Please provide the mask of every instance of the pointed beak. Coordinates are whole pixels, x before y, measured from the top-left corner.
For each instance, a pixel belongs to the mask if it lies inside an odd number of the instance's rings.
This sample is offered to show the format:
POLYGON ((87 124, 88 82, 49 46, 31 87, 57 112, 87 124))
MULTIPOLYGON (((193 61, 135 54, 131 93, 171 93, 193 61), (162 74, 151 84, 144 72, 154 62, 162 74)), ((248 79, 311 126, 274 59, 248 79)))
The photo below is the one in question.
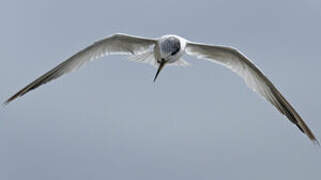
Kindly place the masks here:
POLYGON ((159 65, 158 69, 153 81, 155 82, 160 72, 163 68, 166 63, 166 61, 161 61, 159 65))

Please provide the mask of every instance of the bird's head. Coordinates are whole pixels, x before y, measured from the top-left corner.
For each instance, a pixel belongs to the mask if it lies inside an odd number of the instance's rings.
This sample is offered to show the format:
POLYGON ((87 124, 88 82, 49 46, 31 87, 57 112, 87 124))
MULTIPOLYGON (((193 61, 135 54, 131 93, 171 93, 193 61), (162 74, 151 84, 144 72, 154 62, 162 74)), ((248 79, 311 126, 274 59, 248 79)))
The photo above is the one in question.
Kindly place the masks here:
POLYGON ((183 51, 186 45, 186 40, 178 36, 174 35, 164 35, 166 36, 161 37, 159 41, 159 53, 160 57, 157 60, 158 69, 154 79, 154 83, 157 78, 158 75, 165 65, 166 64, 174 63, 176 61, 183 55, 183 51))

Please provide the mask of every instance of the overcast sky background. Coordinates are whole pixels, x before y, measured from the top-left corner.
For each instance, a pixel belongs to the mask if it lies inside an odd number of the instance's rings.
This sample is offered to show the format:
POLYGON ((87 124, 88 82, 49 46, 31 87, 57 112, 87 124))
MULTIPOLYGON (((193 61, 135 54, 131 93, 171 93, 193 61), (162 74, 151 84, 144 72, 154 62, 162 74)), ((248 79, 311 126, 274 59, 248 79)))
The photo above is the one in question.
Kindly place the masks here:
MULTIPOLYGON (((247 88, 238 76, 221 66, 189 57, 184 57, 193 65, 186 68, 168 67, 163 70, 156 83, 152 82, 156 69, 146 64, 136 64, 121 56, 110 56, 89 64, 79 71, 69 74, 34 91, 0 110, 0 180, 18 180, 23 179, 44 180, 132 179, 149 180, 180 179, 185 180, 206 179, 258 179, 262 180, 279 179, 321 179, 321 149, 314 145, 293 125, 273 107, 247 88)), ((31 1, 2 0, 0 4, 0 83, 0 101, 4 100, 40 75, 94 41, 116 32, 120 32, 149 37, 157 37, 170 33, 177 34, 189 40, 237 47, 260 67, 302 116, 318 138, 321 138, 320 98, 321 84, 320 80, 321 54, 321 0, 294 1, 286 0, 255 1, 251 0, 236 1, 218 0, 180 2, 170 0, 118 1, 36 0, 31 1)))

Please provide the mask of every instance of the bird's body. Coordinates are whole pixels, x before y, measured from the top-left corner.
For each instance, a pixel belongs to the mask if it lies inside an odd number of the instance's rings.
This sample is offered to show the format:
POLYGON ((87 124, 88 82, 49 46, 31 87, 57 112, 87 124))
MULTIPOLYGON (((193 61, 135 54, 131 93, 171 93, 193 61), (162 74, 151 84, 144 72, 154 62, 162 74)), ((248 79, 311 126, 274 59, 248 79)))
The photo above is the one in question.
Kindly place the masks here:
POLYGON ((156 39, 133 36, 125 34, 115 34, 99 41, 77 53, 51 70, 32 82, 8 99, 5 103, 6 104, 34 89, 69 72, 74 71, 87 62, 101 57, 105 55, 119 54, 122 55, 131 55, 130 59, 137 62, 149 63, 158 68, 154 81, 155 81, 160 72, 165 65, 175 65, 184 66, 189 64, 181 58, 185 54, 193 56, 223 65, 243 78, 248 86, 276 107, 279 112, 283 114, 293 123, 314 142, 318 143, 316 138, 300 116, 291 105, 283 96, 272 83, 255 64, 250 61, 247 57, 240 53, 237 49, 229 47, 196 43, 187 40, 176 35, 166 35, 156 39))

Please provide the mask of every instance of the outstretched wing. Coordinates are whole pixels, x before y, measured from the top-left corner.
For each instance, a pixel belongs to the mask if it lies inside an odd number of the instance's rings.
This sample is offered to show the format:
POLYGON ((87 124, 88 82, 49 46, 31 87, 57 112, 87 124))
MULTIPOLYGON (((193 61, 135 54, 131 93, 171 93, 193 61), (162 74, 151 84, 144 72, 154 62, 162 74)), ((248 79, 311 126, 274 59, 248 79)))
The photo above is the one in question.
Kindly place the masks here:
POLYGON ((199 58, 203 58, 222 65, 226 67, 236 73, 244 79, 247 85, 256 92, 262 96, 271 103, 283 114, 314 142, 318 143, 316 138, 300 116, 290 104, 283 96, 266 76, 262 72, 259 68, 246 57, 237 50, 233 48, 221 46, 215 46, 203 44, 193 43, 189 42, 186 46, 186 53, 190 55, 195 56, 199 58))
POLYGON ((4 104, 8 104, 15 99, 38 87, 67 73, 76 70, 81 66, 86 63, 92 60, 102 57, 106 55, 119 54, 130 55, 134 55, 142 53, 148 50, 156 44, 156 40, 139 37, 123 34, 115 34, 102 40, 96 42, 90 46, 82 50, 60 64, 51 70, 29 84, 4 102, 4 104))

